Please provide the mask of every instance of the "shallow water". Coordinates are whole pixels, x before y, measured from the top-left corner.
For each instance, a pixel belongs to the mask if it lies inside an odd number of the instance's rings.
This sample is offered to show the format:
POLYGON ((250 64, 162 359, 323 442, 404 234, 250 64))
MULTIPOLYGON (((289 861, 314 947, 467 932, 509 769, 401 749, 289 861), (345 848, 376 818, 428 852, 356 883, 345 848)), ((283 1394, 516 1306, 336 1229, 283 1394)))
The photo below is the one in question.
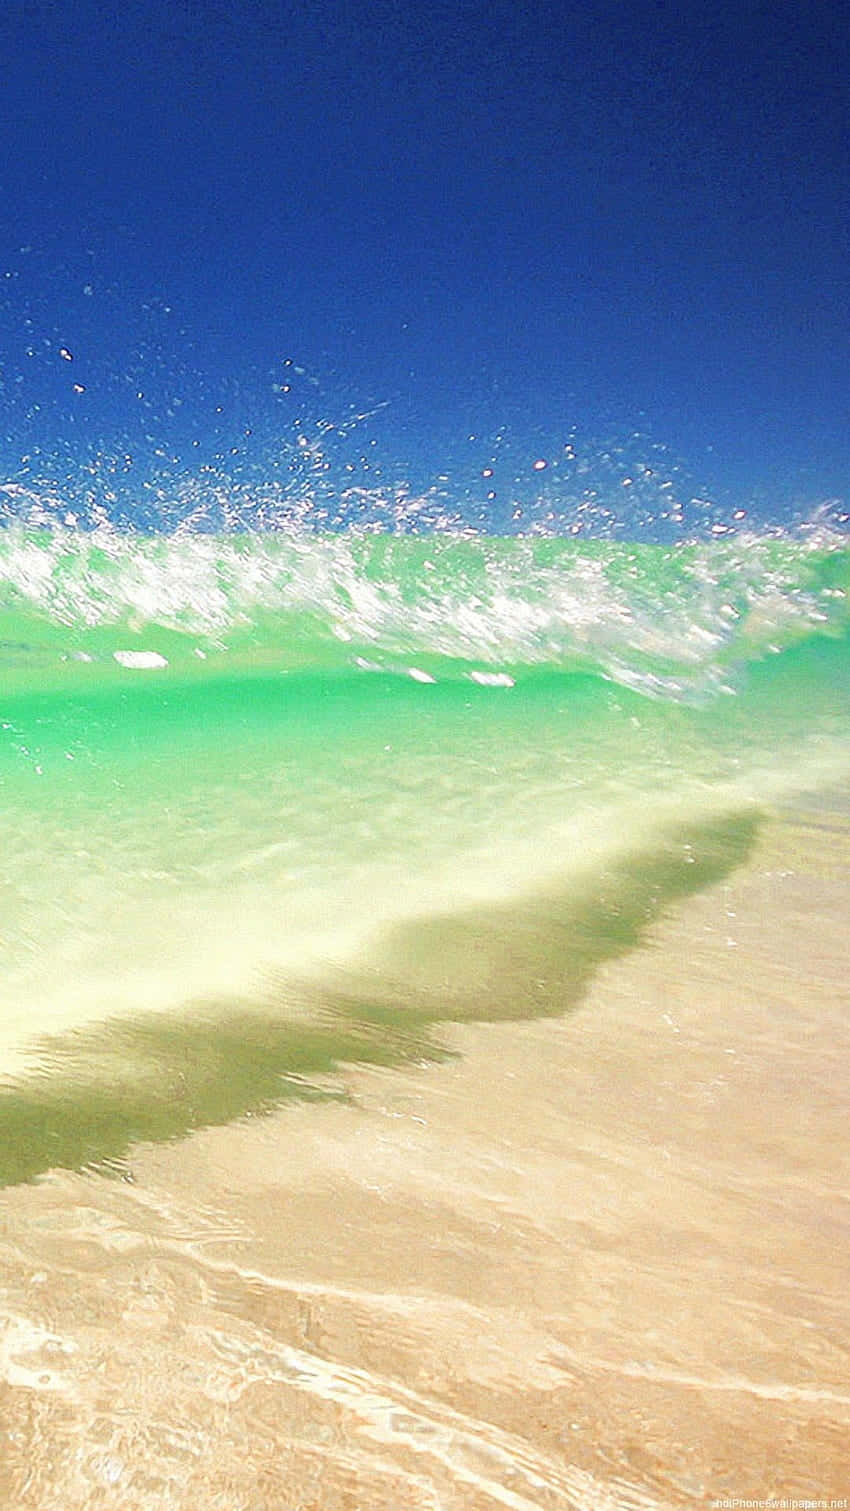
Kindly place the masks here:
POLYGON ((318 1079, 324 1103, 290 1102, 275 1112, 168 1144, 138 1144, 117 1175, 57 1173, 2 1193, 0 1220, 4 1290, 0 1331, 0 1408, 5 1436, 0 1498, 15 1507, 261 1507, 562 1508, 687 1508, 723 1497, 842 1496, 850 1415, 846 1254, 847 1004, 844 934, 849 880, 847 820, 824 812, 763 822, 745 864, 649 920, 639 948, 596 962, 579 999, 565 1016, 438 1027, 443 1061, 339 1069, 318 1079))

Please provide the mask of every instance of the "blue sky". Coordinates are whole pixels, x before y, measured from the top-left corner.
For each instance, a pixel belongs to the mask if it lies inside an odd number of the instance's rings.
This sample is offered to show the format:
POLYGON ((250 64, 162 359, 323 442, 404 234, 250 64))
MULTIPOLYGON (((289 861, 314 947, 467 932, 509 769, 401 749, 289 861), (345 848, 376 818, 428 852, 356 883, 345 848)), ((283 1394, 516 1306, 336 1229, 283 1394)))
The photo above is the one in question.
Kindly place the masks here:
POLYGON ((328 422, 336 425, 323 483, 440 479, 495 511, 543 486, 533 461, 547 460, 546 487, 567 486, 571 447, 615 483, 652 457, 681 493, 766 509, 850 494, 847 291, 850 34, 835 6, 499 3, 230 3, 9 2, 0 21, 4 77, 0 106, 0 401, 0 464, 7 478, 58 477, 72 495, 84 469, 132 490, 144 474, 161 492, 200 468, 255 480, 272 466, 293 472, 328 422))

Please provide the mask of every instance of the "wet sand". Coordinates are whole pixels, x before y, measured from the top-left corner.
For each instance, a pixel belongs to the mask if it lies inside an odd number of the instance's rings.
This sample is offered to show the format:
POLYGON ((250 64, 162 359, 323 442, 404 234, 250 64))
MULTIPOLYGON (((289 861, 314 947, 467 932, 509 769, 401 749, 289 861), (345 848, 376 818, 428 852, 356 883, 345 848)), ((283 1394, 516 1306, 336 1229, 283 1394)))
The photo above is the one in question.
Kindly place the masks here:
POLYGON ((850 1497, 850 1293, 848 1289, 850 1041, 846 936, 850 882, 848 828, 826 811, 769 824, 747 869, 671 911, 637 951, 600 967, 582 1003, 564 1019, 441 1027, 439 1037, 457 1056, 441 1064, 345 1069, 334 1078, 347 1102, 287 1105, 273 1115, 133 1152, 125 1179, 55 1172, 34 1185, 0 1191, 0 1505, 22 1511, 183 1508, 187 1511, 510 1511, 709 1506, 717 1499, 850 1497))

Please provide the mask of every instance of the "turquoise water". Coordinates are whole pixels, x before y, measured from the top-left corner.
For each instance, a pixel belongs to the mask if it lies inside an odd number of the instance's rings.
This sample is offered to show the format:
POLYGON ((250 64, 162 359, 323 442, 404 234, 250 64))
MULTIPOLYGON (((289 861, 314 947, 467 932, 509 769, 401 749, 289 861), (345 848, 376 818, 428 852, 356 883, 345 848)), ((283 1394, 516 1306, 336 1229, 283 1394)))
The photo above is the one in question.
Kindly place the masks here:
POLYGON ((577 1001, 598 963, 638 944, 658 912, 742 862, 770 805, 845 783, 850 762, 849 550, 837 536, 739 537, 674 547, 557 539, 370 535, 162 536, 7 529, 0 537, 0 803, 2 1179, 121 1156, 133 1137, 162 1137, 268 1106, 285 1094, 328 1095, 326 1073, 342 1060, 440 1056, 440 1021, 562 1011, 577 1001))

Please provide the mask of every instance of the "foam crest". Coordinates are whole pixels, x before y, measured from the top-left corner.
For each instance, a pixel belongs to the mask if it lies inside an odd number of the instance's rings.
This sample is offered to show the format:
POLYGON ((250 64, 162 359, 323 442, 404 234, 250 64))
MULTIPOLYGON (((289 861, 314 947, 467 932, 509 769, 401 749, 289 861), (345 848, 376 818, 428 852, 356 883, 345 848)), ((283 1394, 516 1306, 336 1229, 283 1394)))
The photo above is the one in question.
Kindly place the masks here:
POLYGON ((421 675, 421 679, 460 675, 506 687, 520 669, 589 670, 653 695, 675 696, 725 687, 739 663, 761 658, 809 636, 833 637, 846 632, 850 555, 842 538, 750 537, 673 547, 532 537, 501 538, 452 534, 419 537, 350 532, 151 536, 102 527, 94 531, 9 529, 0 534, 0 612, 6 620, 5 638, 112 656, 143 650, 169 661, 202 648, 263 648, 282 666, 318 664, 421 675), (132 644, 144 632, 177 636, 176 647, 132 644), (103 646, 92 632, 115 628, 132 638, 103 646))

